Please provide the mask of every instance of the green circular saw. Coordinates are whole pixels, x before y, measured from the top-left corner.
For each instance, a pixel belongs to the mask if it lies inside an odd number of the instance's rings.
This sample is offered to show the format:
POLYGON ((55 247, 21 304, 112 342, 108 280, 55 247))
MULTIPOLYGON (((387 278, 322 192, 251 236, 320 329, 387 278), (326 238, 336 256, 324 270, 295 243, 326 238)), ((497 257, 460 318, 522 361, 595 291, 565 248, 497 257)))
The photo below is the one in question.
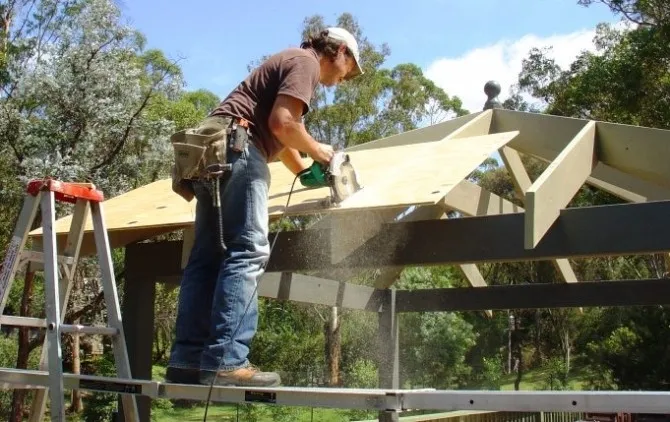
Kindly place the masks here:
POLYGON ((299 174, 301 182, 303 186, 315 188, 322 187, 329 187, 331 192, 330 201, 332 203, 338 204, 361 189, 357 174, 350 160, 349 155, 343 152, 336 152, 327 167, 315 161, 310 167, 299 174))

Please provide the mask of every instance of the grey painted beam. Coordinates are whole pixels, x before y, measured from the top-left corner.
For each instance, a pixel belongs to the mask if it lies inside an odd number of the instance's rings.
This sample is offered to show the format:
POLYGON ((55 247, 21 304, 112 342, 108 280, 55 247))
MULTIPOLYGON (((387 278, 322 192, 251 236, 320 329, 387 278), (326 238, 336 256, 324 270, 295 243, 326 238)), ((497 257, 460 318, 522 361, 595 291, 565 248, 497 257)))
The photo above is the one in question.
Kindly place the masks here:
POLYGON ((530 309, 576 307, 621 306, 646 306, 670 304, 670 279, 646 279, 642 280, 594 281, 575 283, 542 283, 490 286, 483 288, 460 288, 426 289, 397 292, 397 312, 466 311, 486 309, 530 309))
MULTIPOLYGON (((558 219, 535 249, 529 250, 524 249, 524 213, 517 213, 489 216, 385 224, 380 233, 367 242, 348 258, 336 265, 330 264, 330 231, 326 229, 281 232, 267 268, 267 272, 292 272, 341 268, 377 268, 387 266, 475 263, 482 262, 504 262, 597 256, 613 256, 670 252, 670 224, 666 221, 670 211, 670 201, 652 202, 563 209, 558 219)), ((181 275, 181 240, 130 245, 133 249, 141 247, 142 253, 137 255, 141 260, 143 273, 136 276, 171 277, 181 275)))
POLYGON ((524 246, 524 213, 428 221, 385 224, 380 233, 365 244, 349 257, 336 265, 330 264, 329 230, 282 232, 277 242, 267 271, 298 271, 334 268, 371 268, 391 266, 474 263, 481 262, 503 262, 596 256, 612 256, 668 252, 670 248, 670 224, 666 223, 670 211, 670 201, 653 202, 564 209, 536 248, 527 251, 524 246))
POLYGON ((260 296, 306 303, 340 307, 344 308, 380 312, 384 296, 382 291, 370 287, 293 273, 266 273, 259 282, 258 292, 260 296))

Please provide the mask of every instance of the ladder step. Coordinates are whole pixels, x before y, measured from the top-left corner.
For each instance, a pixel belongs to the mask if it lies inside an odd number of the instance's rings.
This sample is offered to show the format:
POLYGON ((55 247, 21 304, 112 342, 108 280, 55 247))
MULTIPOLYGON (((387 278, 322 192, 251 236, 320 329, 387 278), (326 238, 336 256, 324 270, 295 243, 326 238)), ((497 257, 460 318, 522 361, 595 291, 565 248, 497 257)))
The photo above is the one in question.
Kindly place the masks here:
MULTIPOLYGON (((61 333, 72 333, 96 335, 108 335, 113 336, 119 333, 118 329, 112 327, 94 326, 86 326, 77 324, 73 325, 67 324, 61 324, 61 333)), ((46 320, 40 318, 20 317, 4 315, 0 317, 0 325, 40 328, 47 328, 46 320)))
MULTIPOLYGON (((22 259, 24 260, 28 260, 33 262, 44 263, 44 256, 43 252, 26 250, 21 253, 22 259)), ((67 256, 61 255, 57 255, 57 262, 65 264, 70 265, 74 264, 74 257, 67 256)))

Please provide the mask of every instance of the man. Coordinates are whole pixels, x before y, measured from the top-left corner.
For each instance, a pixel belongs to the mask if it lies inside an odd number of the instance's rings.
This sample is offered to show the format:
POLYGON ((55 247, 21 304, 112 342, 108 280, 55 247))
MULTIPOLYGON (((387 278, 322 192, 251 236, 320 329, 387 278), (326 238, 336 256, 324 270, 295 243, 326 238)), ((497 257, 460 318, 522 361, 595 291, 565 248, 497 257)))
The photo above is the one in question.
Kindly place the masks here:
POLYGON ((172 349, 166 376, 169 382, 210 384, 214 378, 217 385, 274 386, 280 383, 279 374, 257 370, 248 360, 249 347, 257 329, 258 310, 255 292, 256 284, 269 258, 268 225, 268 197, 270 175, 267 163, 279 159, 295 175, 306 169, 299 152, 304 152, 317 162, 328 164, 333 156, 333 147, 318 142, 308 134, 302 122, 318 83, 332 86, 362 74, 357 42, 349 32, 341 28, 330 28, 304 42, 299 48, 289 48, 270 57, 233 90, 196 130, 200 133, 219 133, 228 127, 236 127, 232 133, 240 135, 239 128, 248 128, 249 140, 246 144, 235 142, 236 136, 227 141, 227 162, 233 166, 220 190, 221 217, 213 205, 215 191, 206 180, 193 180, 191 189, 197 199, 194 244, 181 282, 176 329, 176 340, 172 349), (224 253, 218 229, 219 216, 223 224, 224 253))

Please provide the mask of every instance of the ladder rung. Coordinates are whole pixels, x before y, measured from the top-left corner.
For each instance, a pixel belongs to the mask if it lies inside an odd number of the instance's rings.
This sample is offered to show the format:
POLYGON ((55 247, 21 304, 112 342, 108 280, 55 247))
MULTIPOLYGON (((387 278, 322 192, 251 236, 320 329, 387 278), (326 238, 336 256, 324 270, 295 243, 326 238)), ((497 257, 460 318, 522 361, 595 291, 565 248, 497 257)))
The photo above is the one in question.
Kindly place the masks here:
MULTIPOLYGON (((116 328, 99 326, 85 326, 77 324, 73 325, 67 324, 61 324, 61 333, 68 333, 108 335, 117 335, 118 331, 116 328)), ((7 316, 2 316, 0 319, 0 325, 17 326, 40 328, 48 328, 45 319, 25 317, 7 316)))
MULTIPOLYGON (((44 263, 44 256, 43 252, 26 250, 22 252, 22 258, 33 262, 37 262, 44 263)), ((74 262, 74 257, 67 256, 61 255, 57 255, 57 260, 59 263, 63 263, 71 266, 74 262)))

